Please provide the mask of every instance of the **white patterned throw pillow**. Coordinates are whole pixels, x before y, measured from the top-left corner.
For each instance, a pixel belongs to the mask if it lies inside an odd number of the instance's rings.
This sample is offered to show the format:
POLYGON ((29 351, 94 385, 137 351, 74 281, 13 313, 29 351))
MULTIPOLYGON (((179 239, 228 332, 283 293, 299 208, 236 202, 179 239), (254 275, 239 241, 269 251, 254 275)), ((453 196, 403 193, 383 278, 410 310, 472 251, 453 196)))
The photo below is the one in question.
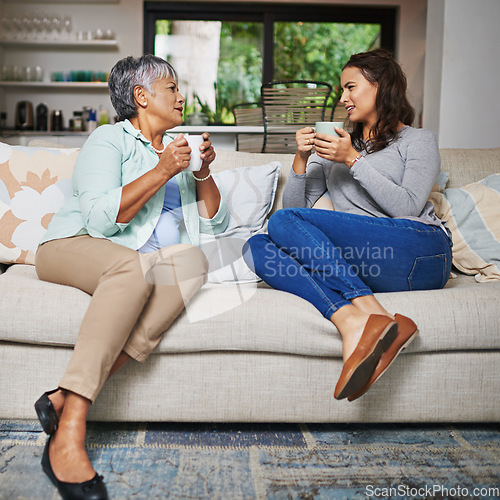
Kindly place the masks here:
POLYGON ((34 264, 34 256, 39 242, 45 233, 51 219, 72 192, 71 179, 79 149, 55 148, 39 148, 15 146, 0 143, 0 263, 10 264, 15 263, 34 264))
POLYGON ((210 264, 209 283, 250 282, 260 281, 258 277, 248 268, 243 259, 241 251, 244 244, 254 234, 265 232, 267 228, 267 217, 273 207, 281 164, 277 160, 266 164, 258 166, 243 167, 222 171, 214 174, 214 179, 226 201, 230 215, 229 223, 225 232, 219 235, 200 234, 200 247, 205 253, 210 264))

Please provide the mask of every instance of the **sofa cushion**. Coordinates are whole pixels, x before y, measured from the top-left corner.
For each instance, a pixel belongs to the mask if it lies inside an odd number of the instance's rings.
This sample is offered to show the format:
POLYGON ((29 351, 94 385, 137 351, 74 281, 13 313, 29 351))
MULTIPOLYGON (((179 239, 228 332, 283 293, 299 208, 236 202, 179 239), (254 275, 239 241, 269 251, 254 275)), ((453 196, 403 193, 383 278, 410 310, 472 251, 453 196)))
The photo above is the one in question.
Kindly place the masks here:
POLYGON ((213 172, 218 172, 232 169, 238 167, 242 167, 267 164, 268 163, 277 161, 282 165, 279 173, 278 184, 273 205, 271 214, 282 207, 282 198, 283 190, 289 175, 293 161, 295 155, 289 154, 252 153, 224 150, 219 150, 212 167, 213 172))
POLYGON ((210 266, 208 280, 212 283, 240 282, 259 281, 258 277, 247 267, 242 256, 242 246, 252 235, 263 232, 267 229, 267 217, 274 203, 281 165, 277 160, 263 165, 241 167, 214 173, 214 179, 226 202, 230 216, 227 229, 219 235, 200 234, 200 247, 207 257, 210 266))
POLYGON ((460 270, 468 274, 474 274, 477 281, 482 282, 495 279, 500 279, 500 174, 493 174, 482 180, 459 188, 451 188, 445 189, 443 194, 435 192, 431 194, 430 199, 434 204, 437 216, 446 222, 452 233, 453 241, 453 264, 460 270))
MULTIPOLYGON (((154 354, 220 351, 242 351, 286 353, 302 356, 341 357, 342 347, 340 336, 333 324, 321 316, 310 303, 294 295, 271 289, 267 285, 254 283, 242 285, 212 285, 203 287, 169 329, 154 354)), ((478 285, 470 276, 451 281, 444 290, 385 293, 375 295, 387 310, 404 314, 414 319, 418 325, 420 333, 405 353, 422 352, 500 349, 497 306, 500 289, 500 281, 478 285)), ((75 288, 39 281, 33 266, 13 265, 0 278, 0 296, 0 341, 20 342, 37 345, 74 346, 80 325, 91 297, 75 288)))
POLYGON ((72 173, 79 149, 35 148, 7 145, 0 142, 0 263, 34 263, 34 253, 54 214, 64 204, 65 196, 72 194, 71 181, 72 173))

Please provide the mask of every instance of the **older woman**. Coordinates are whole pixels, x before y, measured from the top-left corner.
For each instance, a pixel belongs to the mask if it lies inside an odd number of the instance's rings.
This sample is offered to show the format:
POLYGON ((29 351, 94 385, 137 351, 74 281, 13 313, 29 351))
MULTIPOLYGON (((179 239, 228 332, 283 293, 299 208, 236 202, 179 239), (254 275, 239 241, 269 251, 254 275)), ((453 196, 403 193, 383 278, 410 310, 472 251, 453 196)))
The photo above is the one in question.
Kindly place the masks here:
POLYGON ((107 378, 131 359, 143 362, 159 342, 164 332, 206 280, 207 261, 197 246, 200 232, 220 233, 227 227, 228 213, 217 187, 210 174, 210 165, 216 156, 207 133, 199 151, 192 151, 182 134, 174 139, 165 134, 167 130, 182 123, 184 98, 179 92, 175 70, 165 61, 152 55, 136 58, 128 57, 118 62, 111 71, 109 82, 110 96, 120 120, 117 124, 99 127, 89 138, 80 153, 73 175, 73 196, 52 219, 47 232, 37 251, 36 270, 40 279, 76 287, 92 295, 91 302, 83 320, 71 360, 57 389, 46 393, 34 404, 43 428, 50 435, 42 459, 42 467, 64 498, 97 500, 108 498, 102 477, 96 474, 85 451, 86 416, 90 404, 95 400, 107 378), (185 172, 192 154, 202 155, 202 168, 197 172, 185 172))

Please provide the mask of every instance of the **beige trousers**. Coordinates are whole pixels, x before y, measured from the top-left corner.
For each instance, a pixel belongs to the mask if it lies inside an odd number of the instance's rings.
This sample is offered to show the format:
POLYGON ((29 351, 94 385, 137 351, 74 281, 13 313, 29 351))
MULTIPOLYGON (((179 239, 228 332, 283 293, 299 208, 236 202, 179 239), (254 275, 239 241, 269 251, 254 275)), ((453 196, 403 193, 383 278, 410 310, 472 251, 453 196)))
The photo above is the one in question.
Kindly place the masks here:
POLYGON ((138 361, 144 361, 159 342, 167 329, 205 282, 208 266, 205 256, 197 247, 183 244, 173 245, 149 254, 142 254, 108 240, 86 236, 44 242, 38 249, 35 262, 37 275, 42 280, 78 288, 93 296, 81 325, 73 354, 59 387, 77 393, 93 402, 109 375, 111 368, 122 351, 138 361))

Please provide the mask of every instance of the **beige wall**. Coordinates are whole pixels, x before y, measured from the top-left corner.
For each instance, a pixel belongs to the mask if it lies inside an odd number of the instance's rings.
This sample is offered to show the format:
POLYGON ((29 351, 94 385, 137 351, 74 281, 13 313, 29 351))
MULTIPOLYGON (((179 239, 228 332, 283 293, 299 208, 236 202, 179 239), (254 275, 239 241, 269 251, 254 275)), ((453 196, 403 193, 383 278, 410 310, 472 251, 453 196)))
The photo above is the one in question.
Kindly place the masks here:
POLYGON ((440 148, 481 148, 500 147, 500 100, 499 95, 500 69, 499 58, 500 36, 500 0, 433 0, 429 5, 427 46, 430 48, 425 67, 425 83, 424 126, 434 131, 438 137, 440 148))

